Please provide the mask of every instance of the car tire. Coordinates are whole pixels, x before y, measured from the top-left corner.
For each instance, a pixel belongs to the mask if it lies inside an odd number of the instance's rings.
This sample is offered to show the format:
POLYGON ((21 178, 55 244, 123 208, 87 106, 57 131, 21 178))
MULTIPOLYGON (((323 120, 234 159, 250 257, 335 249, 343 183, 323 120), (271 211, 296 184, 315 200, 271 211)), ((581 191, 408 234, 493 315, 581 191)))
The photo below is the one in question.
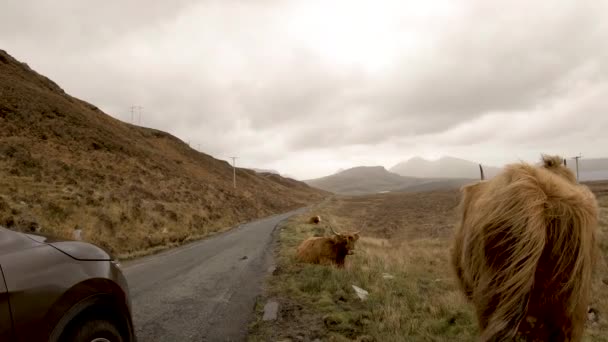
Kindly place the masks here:
POLYGON ((85 320, 79 320, 73 324, 70 330, 65 333, 66 341, 67 342, 125 342, 129 340, 122 336, 117 326, 111 321, 103 319, 89 319, 85 320))

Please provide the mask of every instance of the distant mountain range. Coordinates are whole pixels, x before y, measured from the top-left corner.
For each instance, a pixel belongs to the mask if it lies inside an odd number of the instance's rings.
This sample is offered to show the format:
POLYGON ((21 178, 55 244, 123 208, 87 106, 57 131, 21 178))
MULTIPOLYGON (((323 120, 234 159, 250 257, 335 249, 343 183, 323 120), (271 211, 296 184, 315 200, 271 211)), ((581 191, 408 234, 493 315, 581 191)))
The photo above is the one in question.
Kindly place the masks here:
MULTIPOLYGON (((329 176, 303 181, 311 186, 339 194, 354 195, 385 192, 416 192, 449 189, 457 189, 463 185, 480 179, 479 163, 452 157, 443 157, 435 161, 429 161, 418 156, 398 164, 388 170, 381 166, 366 166, 356 167, 345 170, 340 170, 336 173, 329 176)), ((598 159, 579 159, 579 176, 581 181, 608 180, 608 157, 598 159)), ((482 165, 486 179, 496 176, 502 169, 497 167, 482 165)), ((576 166, 575 161, 570 159, 566 161, 569 167, 575 170, 576 166)))
POLYGON ((361 166, 348 169, 332 175, 315 179, 303 181, 311 186, 338 194, 355 195, 374 193, 399 191, 400 192, 424 191, 440 189, 457 188, 474 180, 472 179, 451 179, 451 180, 432 178, 427 178, 405 177, 389 171, 381 166, 361 166))
MULTIPOLYGON (((435 161, 426 160, 420 157, 415 157, 406 161, 401 162, 389 169, 392 172, 407 177, 430 178, 451 178, 480 179, 479 164, 471 161, 452 157, 443 157, 435 161)), ((501 169, 496 167, 482 165, 486 178, 491 178, 499 173, 501 169)))

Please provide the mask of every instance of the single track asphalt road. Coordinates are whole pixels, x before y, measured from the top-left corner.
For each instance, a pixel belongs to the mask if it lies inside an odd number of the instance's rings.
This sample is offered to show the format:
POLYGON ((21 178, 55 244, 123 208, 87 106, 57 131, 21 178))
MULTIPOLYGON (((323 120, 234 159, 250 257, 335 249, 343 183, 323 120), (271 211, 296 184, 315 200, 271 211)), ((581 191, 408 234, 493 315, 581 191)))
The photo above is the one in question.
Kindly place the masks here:
POLYGON ((133 318, 138 341, 143 342, 166 341, 242 341, 246 339, 248 324, 252 318, 256 297, 261 293, 264 280, 274 262, 271 247, 274 237, 273 231, 279 222, 306 209, 299 210, 254 221, 213 237, 154 255, 124 263, 123 270, 128 282, 133 306, 133 318))

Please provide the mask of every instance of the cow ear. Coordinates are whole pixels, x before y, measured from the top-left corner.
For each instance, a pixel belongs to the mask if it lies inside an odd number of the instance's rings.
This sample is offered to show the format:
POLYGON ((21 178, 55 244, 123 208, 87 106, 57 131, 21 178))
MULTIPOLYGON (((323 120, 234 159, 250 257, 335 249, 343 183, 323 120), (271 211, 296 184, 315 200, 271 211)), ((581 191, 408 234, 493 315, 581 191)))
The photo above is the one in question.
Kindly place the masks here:
POLYGON ((354 234, 355 241, 359 239, 360 237, 359 233, 358 232, 354 234))

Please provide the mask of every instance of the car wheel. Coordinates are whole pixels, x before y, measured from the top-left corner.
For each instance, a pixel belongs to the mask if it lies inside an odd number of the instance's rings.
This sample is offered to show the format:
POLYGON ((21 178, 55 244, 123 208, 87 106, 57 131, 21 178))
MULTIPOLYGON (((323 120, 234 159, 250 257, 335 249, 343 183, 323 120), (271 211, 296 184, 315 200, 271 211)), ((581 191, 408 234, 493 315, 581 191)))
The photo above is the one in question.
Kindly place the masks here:
POLYGON ((67 332, 66 337, 67 337, 66 341, 75 342, 124 342, 129 340, 121 335, 120 331, 115 324, 108 320, 102 319, 93 319, 91 320, 86 320, 77 322, 73 325, 71 330, 67 332))

